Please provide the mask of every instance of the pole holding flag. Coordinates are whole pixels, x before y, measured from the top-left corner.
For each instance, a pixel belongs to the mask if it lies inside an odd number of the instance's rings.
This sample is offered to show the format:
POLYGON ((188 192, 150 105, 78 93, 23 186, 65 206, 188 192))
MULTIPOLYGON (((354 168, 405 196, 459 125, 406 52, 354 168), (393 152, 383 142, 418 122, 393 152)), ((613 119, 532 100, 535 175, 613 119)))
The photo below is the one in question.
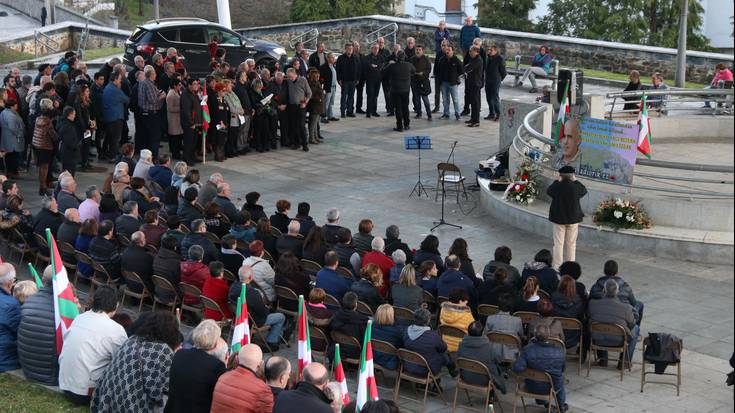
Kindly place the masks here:
POLYGON ((378 395, 374 372, 373 357, 371 341, 372 320, 368 320, 362 348, 362 352, 360 362, 360 370, 358 380, 358 387, 356 399, 356 408, 359 413, 363 405, 369 400, 378 400, 378 395))
POLYGON ((340 344, 335 344, 335 351, 333 367, 334 369, 334 379, 339 383, 343 401, 343 405, 347 405, 350 401, 349 396, 349 392, 342 362, 341 361, 340 348, 340 344))
POLYGON ((33 275, 35 283, 38 288, 39 289, 43 288, 43 284, 41 279, 38 274, 33 265, 29 262, 28 264, 30 272, 33 275))
POLYGON ((299 295, 299 303, 298 318, 297 322, 298 326, 298 377, 301 381, 304 368, 310 364, 312 360, 311 355, 311 350, 309 328, 307 317, 307 313, 304 300, 303 295, 299 295))
POLYGON ((231 353, 234 354, 238 353, 243 346, 250 343, 249 315, 247 306, 246 293, 247 284, 243 283, 239 298, 238 299, 236 310, 235 324, 234 326, 231 347, 231 353))
POLYGON ((49 228, 46 228, 46 234, 50 252, 50 261, 52 268, 53 274, 54 313, 57 350, 57 355, 60 355, 63 345, 64 337, 71 325, 75 317, 80 314, 77 305, 78 301, 74 295, 73 288, 69 280, 55 240, 49 228))
POLYGON ((638 119, 639 131, 637 147, 638 151, 651 160, 652 156, 652 137, 647 107, 647 98, 644 91, 641 101, 641 106, 638 119))
POLYGON ((554 135, 554 141, 555 145, 559 145, 559 141, 564 137, 565 133, 565 124, 567 119, 571 117, 571 109, 569 101, 569 95, 570 81, 566 82, 565 90, 558 114, 555 134, 554 135))
POLYGON ((209 128, 209 123, 211 120, 208 104, 208 100, 206 79, 205 79, 202 98, 201 102, 202 110, 202 136, 203 142, 202 146, 203 158, 203 164, 206 164, 206 145, 207 135, 209 128))

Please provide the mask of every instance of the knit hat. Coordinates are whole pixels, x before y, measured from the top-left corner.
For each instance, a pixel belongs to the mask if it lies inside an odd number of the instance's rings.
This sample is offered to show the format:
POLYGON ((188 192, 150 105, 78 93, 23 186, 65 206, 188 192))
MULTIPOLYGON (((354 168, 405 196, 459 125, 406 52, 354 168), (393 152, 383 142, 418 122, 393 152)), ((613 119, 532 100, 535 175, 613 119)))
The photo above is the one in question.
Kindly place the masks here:
POLYGON ((566 165, 562 167, 557 171, 561 174, 574 174, 575 172, 575 168, 571 166, 567 165, 566 165))

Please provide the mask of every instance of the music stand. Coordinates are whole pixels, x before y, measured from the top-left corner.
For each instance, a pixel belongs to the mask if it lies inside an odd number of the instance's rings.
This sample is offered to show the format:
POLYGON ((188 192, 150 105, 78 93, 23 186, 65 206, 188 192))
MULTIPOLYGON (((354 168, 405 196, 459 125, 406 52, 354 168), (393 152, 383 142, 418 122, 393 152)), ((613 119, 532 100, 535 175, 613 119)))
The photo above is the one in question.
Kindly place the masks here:
POLYGON ((418 150, 418 179, 411 192, 409 195, 409 199, 415 194, 420 198, 424 193, 428 199, 429 197, 428 193, 421 180, 421 150, 431 150, 431 138, 428 136, 406 136, 404 139, 405 150, 418 150))

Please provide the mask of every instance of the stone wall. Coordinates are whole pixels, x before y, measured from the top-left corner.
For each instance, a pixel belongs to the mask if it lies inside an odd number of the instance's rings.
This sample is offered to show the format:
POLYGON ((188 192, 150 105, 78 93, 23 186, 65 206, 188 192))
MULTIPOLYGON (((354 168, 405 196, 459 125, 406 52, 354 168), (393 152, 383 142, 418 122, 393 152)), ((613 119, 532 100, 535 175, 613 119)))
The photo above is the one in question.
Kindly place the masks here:
MULTIPOLYGON (((44 27, 43 32, 57 43, 59 47, 58 51, 70 50, 74 50, 78 48, 84 26, 83 24, 72 22, 66 22, 44 27)), ((122 48, 126 40, 131 35, 129 31, 120 30, 97 26, 90 26, 89 36, 87 42, 87 50, 93 49, 115 47, 122 48)), ((11 39, 1 39, 4 45, 14 50, 31 54, 36 54, 36 43, 34 38, 33 30, 11 39)), ((54 52, 39 44, 38 54, 42 55, 54 52)))
MULTIPOLYGON (((43 0, 0 0, 0 4, 2 4, 12 8, 40 22, 41 9, 45 3, 43 0)), ((55 8, 56 12, 56 22, 71 22, 86 23, 88 19, 83 14, 61 5, 57 4, 55 8)), ((89 18, 89 23, 103 26, 106 24, 95 19, 89 18)))
MULTIPOLYGON (((549 35, 482 28, 481 31, 487 43, 497 45, 506 58, 511 59, 516 55, 533 55, 540 45, 548 45, 564 67, 575 67, 625 73, 633 69, 639 70, 646 77, 655 72, 661 72, 666 79, 674 79, 677 51, 672 49, 549 35)), ((365 35, 390 23, 398 24, 397 41, 404 44, 407 37, 416 37, 418 44, 424 44, 430 52, 434 50, 433 34, 435 26, 425 22, 385 16, 365 16, 354 18, 237 29, 245 36, 274 41, 287 47, 290 39, 316 27, 320 33, 320 40, 325 42, 329 49, 340 51, 347 40, 359 40, 366 47, 365 35)), ((705 83, 709 82, 714 67, 717 63, 726 62, 732 66, 733 55, 690 51, 687 54, 687 80, 705 83)), ((458 40, 460 26, 449 24, 448 28, 453 39, 458 40)), ((393 41, 392 37, 386 37, 388 44, 393 41)))

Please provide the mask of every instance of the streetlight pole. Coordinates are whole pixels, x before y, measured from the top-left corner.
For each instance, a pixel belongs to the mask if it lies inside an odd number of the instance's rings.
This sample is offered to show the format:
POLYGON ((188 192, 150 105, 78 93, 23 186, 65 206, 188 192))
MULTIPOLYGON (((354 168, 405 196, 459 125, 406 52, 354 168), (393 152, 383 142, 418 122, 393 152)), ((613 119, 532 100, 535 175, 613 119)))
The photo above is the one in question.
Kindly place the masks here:
POLYGON ((230 9, 229 0, 216 0, 218 16, 219 25, 220 24, 228 28, 232 28, 231 24, 230 9))
POLYGON ((688 24, 687 25, 688 13, 688 0, 681 0, 681 6, 679 28, 677 59, 676 78, 675 83, 676 87, 684 87, 686 78, 686 55, 688 24))
POLYGON ((153 19, 157 21, 160 19, 160 14, 159 10, 160 10, 159 4, 159 0, 153 0, 153 19))

